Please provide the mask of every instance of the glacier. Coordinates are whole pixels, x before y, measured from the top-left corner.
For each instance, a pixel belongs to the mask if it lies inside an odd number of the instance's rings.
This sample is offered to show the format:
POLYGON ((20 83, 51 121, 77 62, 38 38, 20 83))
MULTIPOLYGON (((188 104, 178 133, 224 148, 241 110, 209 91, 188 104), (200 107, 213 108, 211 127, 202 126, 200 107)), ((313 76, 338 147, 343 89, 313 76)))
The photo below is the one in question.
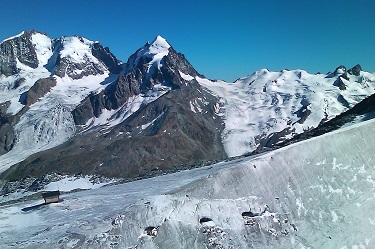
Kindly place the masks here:
POLYGON ((64 202, 44 206, 39 209, 22 213, 21 208, 41 203, 36 200, 2 206, 0 213, 0 243, 3 248, 72 248, 76 247, 83 248, 375 248, 375 155, 374 151, 375 141, 370 134, 375 133, 375 120, 369 120, 252 158, 243 158, 218 164, 142 180, 63 195, 64 202), (157 231, 150 236, 145 233, 145 228, 153 227, 157 231))
POLYGON ((283 139, 289 139, 298 134, 316 127, 320 124, 329 120, 349 109, 367 97, 375 93, 375 74, 361 71, 359 75, 346 74, 340 67, 334 73, 322 74, 311 74, 303 70, 283 70, 279 72, 272 72, 266 69, 261 69, 248 76, 239 79, 232 83, 221 81, 214 81, 202 78, 196 77, 197 81, 221 99, 222 110, 225 126, 222 136, 222 140, 227 154, 231 157, 242 155, 256 150, 262 143, 267 142, 272 134, 280 133, 283 139), (336 86, 337 77, 344 81, 346 89, 342 90, 336 86))

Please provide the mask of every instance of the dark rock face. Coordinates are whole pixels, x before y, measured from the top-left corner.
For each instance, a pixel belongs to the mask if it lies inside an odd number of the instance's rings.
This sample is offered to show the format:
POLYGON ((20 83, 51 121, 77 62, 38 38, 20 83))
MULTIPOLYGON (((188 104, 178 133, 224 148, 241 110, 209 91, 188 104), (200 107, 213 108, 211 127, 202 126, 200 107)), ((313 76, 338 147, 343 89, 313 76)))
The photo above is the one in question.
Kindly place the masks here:
POLYGON ((262 136, 256 137, 256 142, 260 144, 259 145, 255 151, 255 153, 259 153, 266 149, 267 148, 272 148, 279 143, 280 143, 286 140, 286 136, 291 134, 295 132, 295 129, 292 129, 288 127, 279 132, 275 132, 270 134, 266 136, 262 136))
POLYGON ((334 82, 334 86, 340 87, 338 88, 341 90, 346 90, 347 88, 347 87, 342 79, 342 77, 338 77, 336 81, 334 82))
POLYGON ((85 62, 81 63, 77 63, 73 62, 67 58, 62 58, 58 57, 56 69, 55 68, 54 74, 60 77, 64 77, 66 75, 73 79, 80 79, 86 76, 93 75, 104 74, 105 70, 105 68, 101 65, 88 60, 89 59, 85 58, 85 62))
POLYGON ((361 71, 362 71, 362 69, 360 65, 358 64, 352 68, 348 70, 348 73, 356 76, 359 76, 361 71))
POLYGON ((135 71, 126 75, 120 75, 116 82, 110 85, 102 92, 98 94, 94 95, 93 94, 84 99, 79 106, 76 107, 72 112, 74 120, 77 125, 82 125, 86 123, 90 118, 95 117, 99 117, 103 110, 104 109, 110 110, 119 108, 121 106, 126 102, 128 98, 138 94, 140 94, 140 83, 142 80, 142 73, 138 70, 133 70, 135 71))
POLYGON ((169 53, 167 57, 166 58, 165 63, 167 66, 167 68, 178 69, 186 74, 187 74, 193 77, 200 76, 201 76, 192 66, 187 60, 183 54, 176 52, 172 47, 170 48, 169 49, 169 53))
POLYGON ((110 72, 114 73, 118 73, 121 71, 121 67, 119 66, 120 62, 110 51, 108 47, 105 47, 105 48, 99 43, 94 43, 92 49, 92 53, 96 58, 104 63, 110 72))
MULTIPOLYGON (((76 125, 84 125, 91 117, 99 117, 103 109, 112 110, 121 107, 128 99, 128 98, 148 91, 158 84, 165 85, 173 89, 177 89, 185 85, 185 80, 179 75, 179 71, 182 71, 194 77, 195 76, 199 75, 182 54, 175 52, 173 48, 170 48, 167 56, 163 58, 163 65, 160 69, 155 71, 147 78, 147 64, 149 60, 141 58, 136 66, 131 69, 127 74, 119 76, 118 80, 114 83, 110 85, 102 92, 98 94, 89 96, 72 112, 76 125)), ((131 56, 131 57, 134 62, 136 53, 131 56)), ((198 84, 197 87, 201 87, 198 84)))
POLYGON ((12 119, 10 115, 6 114, 6 111, 10 104, 10 102, 7 102, 0 104, 0 155, 4 154, 10 151, 13 147, 15 140, 15 136, 14 131, 12 125, 12 119))
POLYGON ((26 65, 32 68, 37 68, 38 64, 38 60, 36 52, 34 47, 31 41, 31 35, 36 31, 31 31, 29 32, 25 32, 21 35, 12 39, 7 40, 0 44, 0 74, 7 76, 13 75, 18 73, 17 64, 17 60, 26 65))
POLYGON ((40 98, 44 96, 45 94, 49 92, 52 87, 56 86, 57 80, 53 77, 49 77, 47 78, 43 78, 36 81, 35 83, 28 91, 21 95, 20 100, 21 103, 27 106, 29 106, 33 104, 40 98))
POLYGON ((334 74, 339 74, 339 70, 342 70, 345 74, 346 72, 346 67, 342 65, 341 65, 335 69, 334 74))
POLYGON ((13 89, 15 89, 21 86, 26 80, 25 78, 21 78, 17 80, 16 80, 14 84, 13 89))
POLYGON ((347 108, 350 108, 350 106, 347 100, 340 94, 337 98, 337 99, 341 104, 347 108))

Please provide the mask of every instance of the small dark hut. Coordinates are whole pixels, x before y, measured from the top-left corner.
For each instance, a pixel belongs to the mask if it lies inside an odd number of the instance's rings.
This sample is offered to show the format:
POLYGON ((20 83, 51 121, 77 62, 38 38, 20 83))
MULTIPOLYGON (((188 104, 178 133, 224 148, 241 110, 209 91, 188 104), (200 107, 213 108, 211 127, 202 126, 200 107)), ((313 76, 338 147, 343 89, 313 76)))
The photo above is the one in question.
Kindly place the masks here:
POLYGON ((45 201, 45 204, 54 203, 60 202, 60 191, 52 191, 44 193, 42 195, 45 201))

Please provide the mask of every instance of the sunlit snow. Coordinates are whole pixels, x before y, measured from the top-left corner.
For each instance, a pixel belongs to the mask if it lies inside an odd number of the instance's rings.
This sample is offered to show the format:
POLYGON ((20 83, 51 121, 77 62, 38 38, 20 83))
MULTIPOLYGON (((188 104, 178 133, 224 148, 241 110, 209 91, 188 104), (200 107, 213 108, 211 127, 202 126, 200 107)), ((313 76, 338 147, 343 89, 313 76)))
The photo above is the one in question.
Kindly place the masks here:
POLYGON ((264 138, 274 132, 281 132, 284 128, 289 127, 295 135, 304 131, 318 126, 323 119, 329 120, 348 109, 344 104, 340 103, 339 98, 345 99, 351 107, 371 94, 375 93, 375 75, 362 71, 360 76, 349 75, 350 82, 343 79, 348 88, 343 91, 333 84, 337 78, 331 78, 323 74, 312 75, 302 70, 284 70, 280 72, 271 72, 266 69, 262 69, 249 76, 239 79, 234 84, 221 81, 212 81, 198 77, 196 78, 200 84, 219 96, 224 104, 225 113, 224 117, 225 127, 222 138, 228 156, 238 156, 255 150, 259 144, 258 139, 264 138), (303 123, 299 123, 298 111, 304 107, 312 112, 303 123))

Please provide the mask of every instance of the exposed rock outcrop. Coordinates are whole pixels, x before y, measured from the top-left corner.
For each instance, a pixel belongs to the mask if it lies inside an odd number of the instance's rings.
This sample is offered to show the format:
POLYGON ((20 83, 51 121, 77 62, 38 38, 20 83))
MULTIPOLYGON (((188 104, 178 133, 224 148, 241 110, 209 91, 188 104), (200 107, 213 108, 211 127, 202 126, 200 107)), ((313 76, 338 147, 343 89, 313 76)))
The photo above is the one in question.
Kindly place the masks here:
POLYGON ((32 68, 38 68, 38 60, 36 52, 34 47, 31 41, 31 35, 36 31, 31 31, 29 32, 23 32, 19 35, 4 41, 0 45, 0 74, 7 76, 13 75, 19 72, 17 65, 17 61, 23 64, 32 68))
POLYGON ((358 64, 352 68, 348 70, 348 73, 356 76, 359 76, 361 71, 362 71, 362 69, 360 65, 358 64))
POLYGON ((36 81, 35 83, 28 91, 21 95, 20 100, 21 103, 27 106, 29 106, 33 104, 39 99, 49 92, 50 91, 52 87, 56 86, 57 80, 53 77, 49 77, 47 78, 43 78, 36 81))
POLYGON ((13 128, 11 124, 12 119, 11 115, 7 114, 6 111, 10 104, 10 102, 0 103, 0 155, 4 154, 10 151, 12 148, 14 144, 15 140, 15 136, 13 128))

